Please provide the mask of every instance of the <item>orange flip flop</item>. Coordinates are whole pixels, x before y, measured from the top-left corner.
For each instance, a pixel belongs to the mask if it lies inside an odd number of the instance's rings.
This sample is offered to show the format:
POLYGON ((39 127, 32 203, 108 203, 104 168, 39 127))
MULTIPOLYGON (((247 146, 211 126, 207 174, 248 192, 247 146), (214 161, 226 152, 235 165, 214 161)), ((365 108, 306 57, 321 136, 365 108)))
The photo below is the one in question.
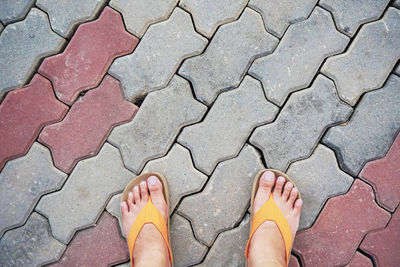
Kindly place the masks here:
MULTIPOLYGON (((285 245, 286 261, 288 266, 292 243, 292 237, 291 230, 288 223, 286 219, 272 197, 272 193, 270 196, 266 203, 258 210, 256 214, 251 214, 251 221, 250 236, 246 246, 245 254, 246 260, 248 257, 248 251, 250 242, 254 234, 260 225, 266 221, 271 221, 275 222, 277 226, 281 233, 285 245)), ((257 174, 254 180, 252 188, 251 201, 251 212, 253 209, 253 205, 255 196, 259 186, 259 181, 262 174, 266 171, 272 171, 275 175, 276 178, 281 176, 295 185, 294 183, 286 174, 274 169, 264 169, 257 174)), ((300 191, 298 194, 298 198, 300 198, 300 191)))
MULTIPOLYGON (((133 259, 132 259, 135 242, 142 228, 145 224, 150 223, 154 225, 160 232, 164 239, 168 248, 170 261, 172 264, 173 260, 172 251, 170 245, 169 232, 170 234, 170 221, 168 216, 167 223, 164 218, 160 212, 153 204, 149 195, 149 200, 145 207, 141 210, 133 224, 130 230, 129 234, 127 238, 128 246, 131 262, 131 266, 133 267, 133 259)), ((164 196, 167 204, 168 210, 170 205, 169 196, 169 190, 167 181, 164 176, 160 174, 155 172, 146 173, 136 177, 131 181, 129 183, 125 188, 122 195, 121 201, 127 201, 128 197, 128 193, 132 191, 135 186, 140 184, 140 182, 145 181, 151 176, 156 176, 162 182, 164 196)), ((169 214, 169 209, 166 213, 169 214)))

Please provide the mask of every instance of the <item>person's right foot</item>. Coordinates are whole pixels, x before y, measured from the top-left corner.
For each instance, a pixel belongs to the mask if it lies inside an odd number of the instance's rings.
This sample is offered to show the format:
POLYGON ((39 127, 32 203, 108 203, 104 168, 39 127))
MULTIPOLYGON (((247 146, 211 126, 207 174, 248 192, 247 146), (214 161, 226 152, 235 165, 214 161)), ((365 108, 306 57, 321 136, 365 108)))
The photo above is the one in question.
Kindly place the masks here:
MULTIPOLYGON (((253 204, 252 213, 255 214, 269 198, 270 194, 288 222, 294 239, 296 232, 298 228, 302 205, 302 200, 298 198, 298 191, 291 182, 287 181, 283 176, 275 177, 275 174, 271 171, 266 171, 260 176, 259 186, 253 204)), ((248 262, 249 266, 279 266, 279 264, 287 267, 285 245, 282 236, 276 224, 271 221, 266 221, 257 229, 252 238, 249 245, 248 262)))

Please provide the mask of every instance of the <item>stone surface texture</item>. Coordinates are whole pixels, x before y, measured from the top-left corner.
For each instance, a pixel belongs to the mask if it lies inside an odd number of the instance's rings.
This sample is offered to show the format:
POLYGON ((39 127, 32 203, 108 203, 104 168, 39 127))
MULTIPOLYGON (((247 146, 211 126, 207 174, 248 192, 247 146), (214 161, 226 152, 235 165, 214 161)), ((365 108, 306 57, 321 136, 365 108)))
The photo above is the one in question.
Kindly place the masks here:
MULTIPOLYGON (((211 104, 220 92, 239 86, 250 64, 255 58, 272 52, 276 45, 278 40, 266 32, 264 28, 261 16, 256 12, 251 9, 246 8, 242 15, 237 21, 221 26, 203 54, 185 60, 179 71, 181 75, 187 78, 192 82, 197 99, 207 104, 211 104), (210 77, 205 80, 204 77, 210 77)), ((196 5, 202 5, 203 2, 200 3, 196 5)), ((219 1, 212 1, 217 3, 219 1)))
POLYGON ((108 212, 113 216, 117 218, 119 223, 121 233, 124 238, 125 238, 125 233, 124 233, 122 224, 121 215, 120 205, 121 201, 122 193, 114 195, 113 195, 109 201, 106 207, 107 212, 108 212))
POLYGON ((348 264, 344 267, 373 267, 373 265, 370 259, 359 252, 356 252, 353 257, 349 264, 348 264))
POLYGON ((400 8, 400 0, 394 0, 393 2, 393 6, 396 6, 394 7, 400 8))
POLYGON ((2 23, 7 24, 11 23, 15 21, 22 20, 28 13, 31 8, 34 4, 36 0, 4 0, 1 2, 0 15, 0 20, 2 23))

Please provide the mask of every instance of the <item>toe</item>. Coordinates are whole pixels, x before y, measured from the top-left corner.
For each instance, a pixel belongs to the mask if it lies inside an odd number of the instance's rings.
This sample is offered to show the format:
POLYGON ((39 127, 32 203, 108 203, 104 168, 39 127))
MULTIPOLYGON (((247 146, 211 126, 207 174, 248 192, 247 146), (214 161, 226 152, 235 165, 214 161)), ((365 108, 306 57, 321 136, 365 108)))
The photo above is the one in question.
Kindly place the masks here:
POLYGON ((303 203, 304 202, 300 199, 297 199, 294 204, 294 209, 296 212, 296 213, 300 214, 301 212, 302 207, 303 203))
POLYGON ((134 205, 133 194, 134 193, 130 192, 128 194, 127 204, 128 202, 129 210, 132 210, 134 205))
POLYGON ((140 188, 140 197, 142 201, 147 203, 148 199, 148 192, 147 183, 144 181, 142 181, 139 186, 140 188))
POLYGON ((259 181, 259 185, 254 201, 254 208, 253 213, 257 212, 258 210, 268 199, 272 190, 273 186, 275 182, 275 177, 274 173, 270 171, 265 171, 261 176, 259 181))
POLYGON ((296 200, 298 196, 298 192, 297 188, 293 188, 291 191, 290 196, 288 201, 290 206, 293 207, 294 203, 296 200))
POLYGON ((282 196, 284 200, 287 200, 289 197, 291 191, 293 187, 293 184, 290 182, 286 182, 286 183, 283 190, 282 196))
POLYGON ((282 193, 283 186, 285 182, 285 178, 281 176, 279 176, 276 182, 275 187, 273 193, 273 194, 275 197, 279 197, 283 194, 282 193))
POLYGON ((138 185, 137 187, 136 185, 133 189, 133 195, 134 203, 139 203, 141 199, 140 198, 140 194, 138 185))
POLYGON ((122 201, 120 207, 122 216, 124 217, 125 216, 129 213, 129 210, 128 205, 126 201, 122 201))
POLYGON ((147 181, 151 197, 152 197, 152 200, 156 198, 160 198, 164 199, 163 192, 162 184, 159 179, 155 176, 150 176, 147 181))

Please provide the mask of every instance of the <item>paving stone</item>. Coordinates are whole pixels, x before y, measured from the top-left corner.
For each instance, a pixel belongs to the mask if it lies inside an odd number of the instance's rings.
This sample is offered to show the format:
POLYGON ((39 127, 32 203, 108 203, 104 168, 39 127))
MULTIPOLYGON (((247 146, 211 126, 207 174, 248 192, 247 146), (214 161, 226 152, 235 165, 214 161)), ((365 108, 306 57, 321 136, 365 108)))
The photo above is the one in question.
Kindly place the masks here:
POLYGON ((339 30, 344 33, 351 37, 355 34, 358 28, 363 24, 379 19, 390 0, 365 0, 357 1, 335 0, 323 0, 319 2, 319 5, 332 12, 335 22, 339 30))
POLYGON ((293 249, 295 253, 301 255, 304 266, 342 266, 349 263, 357 247, 367 232, 385 227, 390 218, 390 214, 376 205, 372 188, 358 179, 356 179, 347 195, 338 196, 329 200, 322 211, 313 227, 297 234, 293 249))
POLYGON ((194 195, 189 196, 183 199, 178 209, 179 212, 191 220, 194 232, 197 239, 210 246, 220 232, 233 228, 238 221, 242 218, 248 207, 250 200, 250 196, 251 186, 255 176, 263 167, 260 156, 254 148, 246 144, 236 158, 219 163, 202 192, 194 195), (233 187, 241 189, 239 190, 232 189, 233 187))
MULTIPOLYGON (((185 60, 178 73, 187 78, 192 82, 197 99, 201 100, 207 104, 211 104, 220 92, 224 90, 231 89, 239 85, 248 68, 250 63, 257 57, 271 52, 277 43, 277 39, 266 32, 260 15, 256 12, 247 7, 238 21, 221 26, 215 35, 204 53, 198 56, 185 60)), ((220 4, 219 0, 214 2, 220 4)))
POLYGON ((317 217, 326 201, 331 197, 346 193, 350 187, 353 181, 353 178, 340 170, 337 164, 334 152, 322 145, 318 145, 311 156, 307 159, 295 162, 291 164, 287 172, 288 174, 295 183, 302 195, 303 203, 303 207, 300 222, 299 230, 309 228, 313 223, 317 217))
POLYGON ((324 143, 334 149, 340 165, 343 170, 356 177, 365 163, 374 159, 383 157, 389 149, 399 130, 400 120, 400 109, 397 108, 400 104, 400 78, 394 75, 391 75, 385 85, 385 86, 378 90, 370 92, 363 96, 348 123, 344 125, 335 126, 329 129, 322 140, 324 143))
POLYGON ((0 22, 0 35, 2 31, 3 31, 4 27, 0 22))
POLYGON ((37 0, 36 5, 45 11, 49 16, 51 25, 53 30, 59 34, 65 37, 70 37, 73 33, 75 27, 81 23, 94 19, 107 0, 87 0, 83 1, 77 0, 63 0, 59 1, 47 0, 37 0))
POLYGON ((116 59, 110 68, 109 73, 116 77, 121 81, 126 97, 130 100, 136 100, 143 97, 149 92, 163 88, 167 85, 182 61, 186 58, 199 54, 207 44, 207 40, 195 32, 191 20, 190 15, 179 8, 176 8, 168 20, 155 24, 150 27, 133 54, 116 59))
POLYGON ((295 256, 291 255, 289 261, 288 267, 301 267, 299 263, 297 258, 295 256))
POLYGON ((134 174, 125 169, 118 150, 106 142, 96 157, 84 160, 78 163, 61 190, 43 197, 35 209, 45 215, 49 220, 54 237, 64 243, 68 243, 71 239, 76 230, 93 225, 103 210, 111 195, 123 189, 126 185, 134 176, 134 174))
POLYGON ((113 127, 129 121, 132 119, 138 108, 133 104, 125 100, 120 84, 117 80, 107 75, 98 88, 89 91, 73 105, 63 121, 45 127, 39 137, 39 141, 47 146, 51 149, 55 165, 65 172, 69 173, 79 160, 96 155, 107 138, 113 127))
POLYGON ((243 146, 251 132, 255 127, 272 121, 277 113, 278 108, 266 100, 264 96, 261 84, 250 76, 246 76, 241 85, 237 89, 221 94, 207 114, 206 118, 200 123, 185 127, 178 139, 179 142, 190 149, 193 156, 195 166, 200 170, 207 174, 211 174, 218 162, 230 158, 235 157, 243 146))
POLYGON ((108 212, 103 212, 95 227, 83 230, 78 232, 67 248, 61 259, 57 262, 50 265, 54 267, 59 266, 102 266, 106 267, 129 260, 129 251, 125 239, 121 237, 117 221, 108 212))
POLYGON ((303 0, 297 1, 283 0, 251 0, 248 5, 253 8, 262 14, 266 29, 270 32, 279 37, 283 36, 288 26, 303 20, 307 19, 310 14, 313 10, 318 0, 303 0))
POLYGON ((40 130, 46 125, 60 121, 68 110, 68 107, 57 100, 54 95, 51 84, 48 80, 39 75, 35 75, 28 86, 8 93, 0 106, 0 171, 6 162, 6 161, 26 154, 29 148, 39 134, 40 130))
POLYGON ((220 25, 228 23, 233 21, 237 19, 242 11, 245 7, 248 1, 249 0, 225 0, 219 1, 207 0, 203 1, 187 0, 183 0, 178 4, 183 8, 192 14, 193 20, 197 31, 209 38, 211 38, 214 33, 220 25))
POLYGON ((0 36, 0 64, 0 97, 6 92, 24 85, 31 76, 42 58, 55 53, 61 48, 65 41, 51 30, 46 14, 36 8, 32 8, 26 18, 22 21, 8 25, 3 31, 0 36))
POLYGON ((327 59, 321 70, 325 74, 335 80, 339 95, 343 100, 352 105, 355 105, 362 94, 369 91, 379 88, 383 85, 389 74, 392 70, 400 56, 400 51, 398 48, 400 45, 400 32, 398 29, 400 26, 400 10, 390 7, 381 20, 363 26, 353 41, 348 50, 344 53, 327 59))
POLYGON ((398 8, 400 8, 400 0, 394 0, 393 5, 394 6, 398 8))
POLYGON ((0 21, 5 24, 24 19, 24 18, 28 13, 31 8, 34 4, 36 0, 3 0, 1 4, 3 6, 0 10, 0 21))
POLYGON ((172 144, 180 129, 186 125, 193 123, 201 119, 206 110, 206 107, 194 99, 188 82, 179 76, 174 76, 167 88, 150 93, 145 99, 134 119, 128 123, 114 128, 108 139, 113 144, 119 148, 122 154, 125 166, 134 172, 139 173, 147 161, 164 155, 172 144))
POLYGON ((116 267, 131 267, 131 263, 130 262, 126 262, 126 263, 116 265, 116 267))
POLYGON ((344 267, 373 267, 373 265, 370 259, 362 254, 358 252, 356 252, 353 257, 349 264, 348 264, 344 267))
POLYGON ((397 67, 394 71, 394 73, 400 76, 400 63, 398 63, 397 67))
POLYGON ((118 219, 119 224, 121 233, 124 238, 125 238, 125 234, 123 230, 123 227, 121 217, 120 205, 122 194, 121 192, 120 194, 119 194, 112 196, 108 203, 106 207, 106 209, 110 214, 118 219))
POLYGON ((250 142, 260 148, 263 152, 266 161, 269 167, 275 168, 284 171, 291 162, 308 157, 325 131, 329 126, 343 122, 348 118, 352 110, 349 106, 339 100, 333 82, 322 75, 319 75, 310 88, 294 93, 289 99, 274 122, 257 128, 251 137, 250 142))
POLYGON ((382 266, 393 267, 400 266, 400 256, 398 252, 400 249, 400 209, 398 208, 392 215, 391 219, 385 229, 368 233, 367 235, 359 247, 373 257, 378 266, 382 266))
POLYGON ((134 1, 124 0, 111 0, 110 5, 121 13, 123 17, 127 30, 140 38, 142 37, 150 25, 167 19, 172 12, 176 5, 179 0, 138 0, 134 1))
POLYGON ((98 86, 107 70, 115 58, 132 52, 137 45, 138 39, 125 31, 124 25, 120 14, 107 6, 96 21, 83 24, 79 27, 63 53, 45 59, 39 69, 39 72, 50 79, 53 83, 54 89, 59 99, 68 104, 72 104, 80 92, 98 86))
POLYGON ((306 21, 300 22, 290 26, 285 35, 280 42, 273 54, 260 58, 255 60, 249 71, 250 74, 262 81, 267 98, 281 107, 290 93, 304 88, 308 86, 317 72, 324 59, 335 54, 342 52, 350 39, 336 30, 331 15, 326 11, 317 7, 306 21))
POLYGON ((6 232, 0 240, 0 265, 5 267, 24 266, 38 266, 58 259, 61 255, 65 248, 65 245, 59 242, 51 236, 49 225, 46 219, 35 212, 33 212, 24 226, 6 232))
POLYGON ((171 219, 171 245, 174 256, 174 266, 191 266, 194 264, 199 263, 207 252, 208 248, 196 240, 193 234, 189 221, 188 221, 179 215, 175 213, 171 219))
POLYGON ((373 161, 367 163, 361 172, 360 177, 365 180, 372 185, 375 191, 377 202, 382 206, 393 212, 400 202, 400 170, 399 166, 400 158, 400 134, 399 134, 392 145, 388 152, 384 158, 373 161))

